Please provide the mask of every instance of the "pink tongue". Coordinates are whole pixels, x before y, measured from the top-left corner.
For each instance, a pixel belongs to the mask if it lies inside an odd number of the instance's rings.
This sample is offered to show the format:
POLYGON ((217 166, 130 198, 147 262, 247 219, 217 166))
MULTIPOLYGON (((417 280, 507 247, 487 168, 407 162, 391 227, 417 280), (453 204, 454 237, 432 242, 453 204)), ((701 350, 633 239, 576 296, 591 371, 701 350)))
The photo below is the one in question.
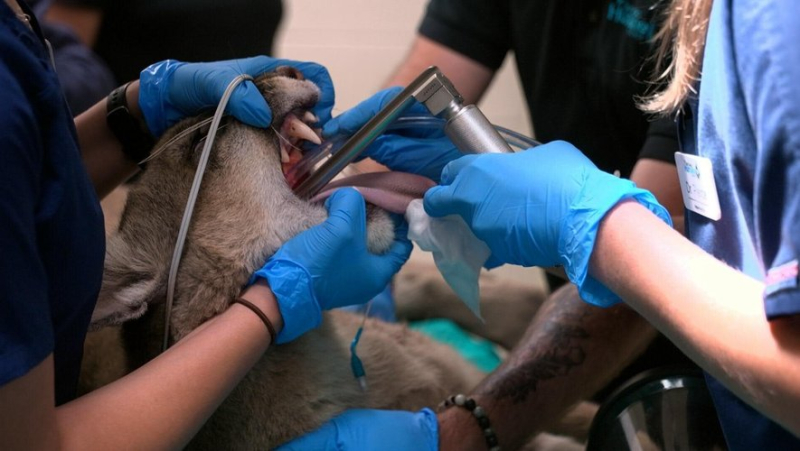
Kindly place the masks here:
POLYGON ((326 185, 321 192, 311 199, 312 202, 321 202, 328 198, 335 189, 348 186, 357 187, 359 191, 367 201, 388 211, 395 213, 404 214, 410 202, 417 198, 422 198, 427 190, 437 184, 428 178, 408 173, 398 172, 371 172, 357 175, 337 180, 326 185))

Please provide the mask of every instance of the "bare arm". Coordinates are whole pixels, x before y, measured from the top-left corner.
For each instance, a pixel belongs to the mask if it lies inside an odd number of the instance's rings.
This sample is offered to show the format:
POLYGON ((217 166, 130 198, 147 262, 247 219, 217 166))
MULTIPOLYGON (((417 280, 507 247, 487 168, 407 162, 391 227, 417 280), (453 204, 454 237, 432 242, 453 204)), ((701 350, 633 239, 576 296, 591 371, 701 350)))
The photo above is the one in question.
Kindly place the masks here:
POLYGON ((800 322, 795 318, 769 322, 765 317, 762 294, 764 289, 763 284, 725 265, 673 231, 637 203, 625 202, 613 209, 602 222, 590 266, 592 274, 617 293, 668 337, 691 358, 741 398, 795 434, 800 434, 800 417, 796 413, 800 400, 800 322))
POLYGON ((488 87, 494 75, 493 70, 449 48, 422 36, 418 35, 413 42, 408 54, 390 79, 386 82, 385 86, 405 86, 431 65, 436 65, 453 83, 467 104, 477 103, 488 87))
MULTIPOLYGON (((99 197, 103 198, 117 186, 138 171, 137 165, 126 157, 122 150, 122 146, 106 124, 106 102, 104 98, 88 110, 75 119, 83 161, 99 197)), ((142 115, 138 105, 139 82, 135 81, 129 85, 126 92, 129 109, 133 115, 143 121, 142 115)))
POLYGON ((667 209, 671 216, 673 223, 673 228, 679 232, 684 234, 684 208, 677 170, 674 164, 658 160, 645 158, 637 161, 630 178, 639 187, 648 190, 658 199, 659 203, 667 209))
MULTIPOLYGON (((128 376, 60 407, 54 409, 53 359, 51 355, 25 375, 0 387, 0 441, 5 449, 22 450, 74 449, 81 450, 132 449, 180 449, 186 444, 269 346, 269 334, 260 319, 246 307, 234 303, 227 311, 208 321, 166 352, 128 376)), ((241 295, 263 309, 279 331, 283 325, 275 300, 266 284, 258 283, 241 295)))
MULTIPOLYGON (((563 415, 573 404, 590 396, 610 381, 648 345, 654 336, 654 331, 640 316, 624 305, 603 309, 586 304, 578 296, 575 288, 569 284, 553 294, 542 307, 520 343, 503 365, 480 384, 472 393, 478 404, 486 408, 501 445, 505 449, 516 449, 525 443, 531 434, 546 428, 563 415)), ((462 409, 449 409, 439 416, 442 450, 461 449, 485 449, 485 442, 474 418, 462 409)))
MULTIPOLYGON (((383 87, 400 86, 405 86, 415 79, 420 73, 432 65, 436 65, 448 77, 465 100, 466 104, 476 104, 488 87, 494 75, 493 70, 443 45, 422 36, 418 35, 413 42, 407 54, 394 73, 385 83, 383 87)), ((371 159, 366 159, 356 164, 362 172, 386 171, 385 167, 371 159)))
MULTIPOLYGON (((560 417, 575 403, 592 395, 609 382, 647 347, 656 335, 655 329, 642 317, 627 306, 621 305, 608 309, 601 309, 582 302, 573 286, 561 289, 547 300, 519 345, 504 364, 475 389, 474 395, 481 405, 486 405, 501 444, 512 449, 522 446, 531 433, 544 430, 560 417)), ((653 159, 641 159, 635 165, 631 178, 638 186, 650 190, 670 212, 676 224, 682 230, 683 207, 677 173, 674 165, 653 159)), ((454 449, 479 449, 486 446, 472 417, 452 409, 440 415, 443 450, 452 444, 454 449)))

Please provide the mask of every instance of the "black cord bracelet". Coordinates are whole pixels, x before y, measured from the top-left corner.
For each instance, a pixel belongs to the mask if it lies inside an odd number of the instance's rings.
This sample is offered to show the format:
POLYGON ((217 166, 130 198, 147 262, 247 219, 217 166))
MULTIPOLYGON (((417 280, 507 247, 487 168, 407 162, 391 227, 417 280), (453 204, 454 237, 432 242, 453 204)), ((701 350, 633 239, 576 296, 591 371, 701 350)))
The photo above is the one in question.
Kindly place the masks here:
POLYGON ((277 336, 276 331, 272 323, 263 311, 256 306, 252 303, 240 297, 234 300, 235 303, 238 303, 248 308, 256 314, 262 321, 266 327, 270 336, 270 345, 275 344, 276 336, 277 336))
POLYGON ((462 394, 457 394, 449 397, 443 401, 442 405, 446 408, 453 406, 461 407, 471 412, 476 419, 483 433, 489 451, 501 451, 495 431, 492 428, 488 417, 485 410, 474 401, 473 399, 462 394))

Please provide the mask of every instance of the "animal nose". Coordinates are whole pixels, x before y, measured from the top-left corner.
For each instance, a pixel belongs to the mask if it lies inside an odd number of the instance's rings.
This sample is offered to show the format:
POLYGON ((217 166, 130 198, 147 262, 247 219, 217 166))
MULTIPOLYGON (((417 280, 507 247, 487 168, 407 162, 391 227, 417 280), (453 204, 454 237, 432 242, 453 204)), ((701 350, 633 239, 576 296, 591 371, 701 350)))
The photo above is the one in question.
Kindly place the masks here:
POLYGON ((281 76, 295 79, 300 80, 305 80, 305 78, 301 71, 294 67, 290 66, 280 66, 276 69, 276 73, 281 76))

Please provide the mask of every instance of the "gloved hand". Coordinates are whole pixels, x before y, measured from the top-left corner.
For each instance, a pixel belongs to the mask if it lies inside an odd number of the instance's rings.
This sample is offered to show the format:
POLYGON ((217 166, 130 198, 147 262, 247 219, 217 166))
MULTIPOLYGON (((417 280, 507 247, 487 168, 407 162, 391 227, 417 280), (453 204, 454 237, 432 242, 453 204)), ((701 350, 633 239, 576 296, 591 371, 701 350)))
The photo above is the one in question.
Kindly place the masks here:
MULTIPOLYGON (((393 170, 417 174, 438 181, 443 167, 449 162, 462 156, 460 152, 439 127, 429 128, 389 130, 375 140, 361 157, 370 157, 393 170)), ((340 134, 351 135, 357 131, 403 90, 399 86, 382 90, 353 108, 327 122, 323 128, 323 136, 330 137, 340 134)), ((423 105, 416 102, 400 117, 417 116, 433 117, 423 105)))
POLYGON ((326 423, 317 430, 277 448, 277 451, 312 450, 334 450, 338 451, 357 450, 396 450, 400 451, 413 450, 438 450, 438 424, 435 414, 427 407, 416 413, 401 411, 389 411, 357 409, 347 411, 326 423))
MULTIPOLYGON (((314 82, 321 89, 321 98, 313 110, 323 124, 329 119, 334 100, 334 88, 327 69, 315 63, 294 61, 263 56, 249 58, 206 63, 186 63, 173 60, 167 60, 151 65, 140 73, 140 85, 139 104, 150 132, 158 137, 170 126, 187 116, 196 114, 203 110, 216 107, 229 83, 240 74, 256 76, 282 66, 292 66, 300 70, 306 78, 314 82)), ((252 81, 246 81, 236 87, 225 110, 244 123, 254 126, 265 128, 272 122, 272 112, 252 81)))
POLYGON ((329 197, 325 204, 329 211, 329 217, 324 223, 306 230, 284 244, 253 276, 265 278, 276 297, 284 322, 284 327, 277 337, 277 343, 287 343, 321 323, 321 310, 366 302, 382 291, 392 277, 409 257, 412 247, 407 237, 407 226, 403 221, 395 228, 395 241, 387 253, 383 255, 371 254, 367 248, 366 211, 364 198, 354 188, 341 188, 329 197))
POLYGON ((425 195, 424 206, 427 213, 434 218, 456 213, 465 220, 477 237, 486 242, 492 252, 489 265, 509 263, 527 266, 550 266, 563 265, 570 280, 577 285, 584 300, 599 305, 610 305, 619 299, 586 273, 600 222, 608 211, 623 199, 634 198, 671 225, 670 216, 649 192, 638 188, 630 180, 621 179, 597 169, 591 161, 569 143, 557 141, 514 154, 487 154, 466 156, 449 164, 443 169, 441 186, 430 189, 425 195))

